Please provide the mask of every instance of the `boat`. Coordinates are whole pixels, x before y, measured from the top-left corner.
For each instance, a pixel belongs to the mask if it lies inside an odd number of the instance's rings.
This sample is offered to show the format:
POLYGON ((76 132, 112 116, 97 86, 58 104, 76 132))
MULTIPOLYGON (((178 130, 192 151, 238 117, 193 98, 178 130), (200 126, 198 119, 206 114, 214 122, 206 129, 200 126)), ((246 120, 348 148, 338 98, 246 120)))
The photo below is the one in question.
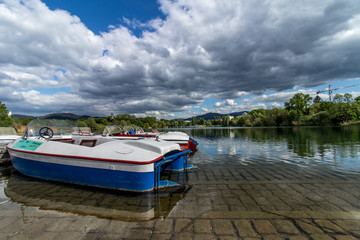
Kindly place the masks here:
POLYGON ((123 129, 116 125, 109 125, 104 128, 101 135, 106 137, 110 137, 124 140, 125 139, 153 138, 160 140, 171 142, 175 142, 180 145, 183 149, 188 150, 189 148, 192 152, 196 152, 198 143, 192 138, 184 132, 165 132, 161 133, 154 129, 152 132, 146 132, 142 129, 138 127, 134 128, 131 126, 124 126, 123 129))
POLYGON ((6 147, 8 144, 20 138, 22 136, 17 135, 17 134, 16 130, 12 127, 0 127, 0 164, 4 164, 11 161, 7 150, 6 147))
POLYGON ((140 139, 119 141, 114 138, 104 137, 100 135, 87 136, 82 134, 78 127, 72 122, 63 120, 33 119, 27 126, 23 136, 7 146, 14 168, 21 173, 28 176, 43 179, 112 189, 130 191, 145 192, 167 187, 178 186, 178 183, 167 180, 161 180, 161 171, 166 170, 181 171, 187 169, 189 150, 182 149, 178 143, 144 138, 140 139))

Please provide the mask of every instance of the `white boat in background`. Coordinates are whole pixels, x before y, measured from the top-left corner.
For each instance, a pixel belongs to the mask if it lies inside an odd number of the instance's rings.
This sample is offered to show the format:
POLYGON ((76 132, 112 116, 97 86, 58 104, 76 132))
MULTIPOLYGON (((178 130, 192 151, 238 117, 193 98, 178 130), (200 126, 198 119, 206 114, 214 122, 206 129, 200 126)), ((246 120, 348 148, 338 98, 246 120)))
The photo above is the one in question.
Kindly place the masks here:
POLYGON ((126 139, 152 138, 156 138, 156 139, 162 141, 174 142, 178 144, 185 150, 190 150, 193 152, 197 152, 197 142, 185 133, 181 132, 169 132, 159 133, 158 131, 154 132, 146 132, 139 128, 134 128, 130 126, 124 126, 123 129, 116 125, 107 125, 104 129, 101 136, 114 138, 123 140, 126 139))
POLYGON ((168 169, 185 170, 187 166, 188 156, 191 150, 184 150, 177 143, 150 139, 144 139, 119 141, 114 138, 99 136, 87 136, 79 134, 80 130, 75 124, 68 121, 58 120, 35 119, 29 122, 23 136, 7 146, 14 168, 23 174, 29 176, 44 179, 99 187, 122 190, 144 192, 170 186, 176 186, 180 184, 167 180, 160 180, 161 170, 168 169))
POLYGON ((16 130, 12 127, 0 127, 0 164, 2 164, 10 161, 10 158, 7 150, 6 147, 8 144, 20 138, 22 136, 17 135, 17 134, 16 130))

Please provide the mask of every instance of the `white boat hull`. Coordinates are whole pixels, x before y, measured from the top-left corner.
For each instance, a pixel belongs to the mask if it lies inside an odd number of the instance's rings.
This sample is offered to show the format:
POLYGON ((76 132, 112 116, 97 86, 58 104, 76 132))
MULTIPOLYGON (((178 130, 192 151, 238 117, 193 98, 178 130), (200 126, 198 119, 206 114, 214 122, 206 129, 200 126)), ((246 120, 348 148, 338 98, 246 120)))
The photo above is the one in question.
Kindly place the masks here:
MULTIPOLYGON (((38 178, 106 188, 133 191, 150 191, 159 188, 178 184, 168 181, 160 181, 160 174, 161 170, 177 162, 176 166, 180 166, 181 170, 186 169, 189 151, 180 151, 180 147, 176 144, 166 143, 158 143, 153 140, 121 141, 117 141, 106 139, 98 136, 95 140, 106 142, 94 147, 87 147, 75 144, 63 143, 59 141, 51 141, 35 139, 33 140, 26 140, 22 139, 8 145, 8 150, 10 154, 13 166, 17 170, 25 175, 38 178)), ((78 138, 73 139, 76 141, 89 140, 89 137, 78 138)))

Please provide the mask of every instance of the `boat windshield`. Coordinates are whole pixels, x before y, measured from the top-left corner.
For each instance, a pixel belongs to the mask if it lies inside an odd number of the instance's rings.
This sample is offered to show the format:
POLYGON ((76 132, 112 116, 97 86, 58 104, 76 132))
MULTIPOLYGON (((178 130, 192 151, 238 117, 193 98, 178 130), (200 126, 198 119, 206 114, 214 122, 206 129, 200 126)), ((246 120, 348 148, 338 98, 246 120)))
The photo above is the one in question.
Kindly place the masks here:
POLYGON ((119 126, 115 125, 110 125, 106 126, 102 132, 102 136, 109 136, 121 134, 123 133, 123 131, 119 126))
POLYGON ((136 133, 145 133, 144 129, 143 129, 140 127, 136 126, 136 133))
POLYGON ((83 135, 93 135, 92 131, 91 133, 91 128, 89 127, 79 127, 79 128, 81 131, 83 135))
POLYGON ((71 137, 71 135, 77 135, 82 134, 81 131, 78 126, 74 123, 67 120, 45 119, 34 119, 28 123, 26 129, 24 133, 23 138, 34 137, 39 137, 40 135, 40 130, 43 128, 49 128, 52 130, 53 134, 52 138, 58 138, 71 137))
POLYGON ((125 125, 123 128, 126 132, 127 133, 132 134, 130 135, 135 135, 136 134, 136 130, 134 130, 134 127, 129 125, 125 125))
POLYGON ((16 130, 12 127, 0 127, 0 135, 17 135, 17 134, 16 130))

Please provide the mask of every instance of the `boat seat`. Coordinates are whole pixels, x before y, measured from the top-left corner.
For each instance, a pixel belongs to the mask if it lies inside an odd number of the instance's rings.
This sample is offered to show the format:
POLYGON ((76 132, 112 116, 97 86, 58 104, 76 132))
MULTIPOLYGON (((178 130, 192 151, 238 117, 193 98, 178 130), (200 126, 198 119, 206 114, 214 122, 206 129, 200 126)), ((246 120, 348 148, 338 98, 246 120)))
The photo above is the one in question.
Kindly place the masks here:
POLYGON ((75 140, 73 139, 69 139, 71 140, 64 140, 60 142, 68 143, 73 144, 74 144, 75 140))
POLYGON ((82 139, 80 143, 80 145, 90 147, 94 147, 96 144, 97 140, 95 139, 82 139))
POLYGON ((73 139, 51 139, 51 141, 54 141, 66 143, 74 144, 75 140, 73 139))

